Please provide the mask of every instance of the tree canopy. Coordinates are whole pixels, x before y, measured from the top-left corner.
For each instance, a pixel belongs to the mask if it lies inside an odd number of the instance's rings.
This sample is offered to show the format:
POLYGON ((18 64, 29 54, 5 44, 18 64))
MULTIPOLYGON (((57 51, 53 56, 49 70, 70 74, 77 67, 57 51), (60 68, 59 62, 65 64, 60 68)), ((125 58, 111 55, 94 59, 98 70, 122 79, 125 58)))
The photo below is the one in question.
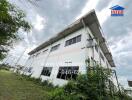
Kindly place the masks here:
POLYGON ((18 34, 17 34, 20 28, 21 29, 22 29, 27 32, 30 30, 30 25, 25 19, 26 16, 24 12, 14 5, 10 3, 8 2, 10 1, 4 0, 0 0, 0 59, 3 59, 6 55, 9 49, 9 48, 13 42, 14 41, 17 39, 18 39, 18 34))

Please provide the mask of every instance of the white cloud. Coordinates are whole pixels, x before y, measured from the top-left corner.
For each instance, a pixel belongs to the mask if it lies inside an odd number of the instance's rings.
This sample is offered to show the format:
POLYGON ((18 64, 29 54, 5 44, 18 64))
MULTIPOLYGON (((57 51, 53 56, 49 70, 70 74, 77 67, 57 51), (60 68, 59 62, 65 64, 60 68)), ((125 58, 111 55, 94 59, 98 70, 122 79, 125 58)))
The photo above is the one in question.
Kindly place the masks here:
POLYGON ((99 1, 99 0, 94 1, 96 0, 88 0, 81 12, 75 19, 77 20, 78 19, 87 13, 91 10, 95 8, 99 1))
POLYGON ((56 1, 59 5, 60 6, 64 8, 62 9, 66 8, 69 9, 71 7, 70 2, 73 2, 70 0, 64 0, 66 1, 60 0, 56 0, 56 1))
POLYGON ((111 14, 110 16, 111 12, 110 8, 116 4, 118 4, 119 1, 111 0, 111 1, 108 6, 107 6, 100 11, 97 11, 97 15, 100 23, 102 26, 103 24, 107 19, 107 18, 111 16, 111 14))
POLYGON ((132 46, 132 33, 131 32, 127 34, 126 33, 123 37, 122 35, 120 40, 114 40, 117 38, 110 40, 115 42, 112 43, 114 44, 110 46, 112 52, 116 57, 117 53, 121 53, 122 50, 124 53, 124 50, 129 50, 132 46))
MULTIPOLYGON (((113 2, 112 0, 108 6, 104 8, 100 11, 97 10, 96 12, 100 23, 102 25, 107 19, 110 15, 111 14, 111 10, 109 8, 113 6, 114 3, 117 3, 117 1, 113 0, 113 2)), ((96 7, 99 2, 99 0, 94 1, 96 0, 88 0, 81 12, 75 19, 77 20, 78 19, 90 11, 90 10, 95 9, 96 11, 96 7)))
POLYGON ((122 36, 122 38, 118 40, 111 39, 113 40, 111 41, 114 41, 112 45, 110 47, 111 50, 114 58, 115 58, 115 60, 117 67, 119 67, 126 66, 124 67, 129 66, 130 66, 128 63, 130 58, 132 57, 132 49, 131 51, 132 43, 132 34, 130 33, 129 33, 124 36, 122 36))
POLYGON ((110 15, 110 11, 108 7, 105 8, 99 12, 97 12, 97 14, 99 21, 101 25, 105 22, 110 15))
POLYGON ((46 22, 45 18, 44 18, 38 14, 36 16, 35 22, 33 22, 33 24, 34 28, 38 31, 42 31, 40 30, 44 29, 46 22))
POLYGON ((114 59, 116 63, 117 68, 116 69, 117 72, 119 77, 118 76, 119 80, 119 84, 120 82, 122 86, 123 85, 124 88, 128 88, 127 81, 127 80, 131 79, 130 80, 132 79, 131 76, 132 67, 131 66, 132 50, 131 51, 132 43, 132 32, 128 32, 130 33, 124 35, 117 39, 115 38, 111 39, 112 43, 113 42, 111 46, 110 47, 111 50, 114 57, 114 59))

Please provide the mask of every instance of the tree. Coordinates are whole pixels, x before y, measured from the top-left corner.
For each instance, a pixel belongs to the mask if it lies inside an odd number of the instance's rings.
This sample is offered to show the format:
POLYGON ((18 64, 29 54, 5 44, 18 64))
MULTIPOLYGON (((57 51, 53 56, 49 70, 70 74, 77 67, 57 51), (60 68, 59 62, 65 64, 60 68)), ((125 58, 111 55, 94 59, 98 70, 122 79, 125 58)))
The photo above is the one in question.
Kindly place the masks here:
POLYGON ((20 28, 21 29, 22 29, 27 32, 29 31, 31 27, 30 26, 28 22, 24 19, 25 17, 25 13, 17 7, 14 5, 10 3, 8 2, 10 1, 4 0, 0 0, 0 60, 4 58, 6 55, 9 49, 10 46, 11 48, 11 45, 14 41, 18 39, 18 34, 17 34, 20 28))

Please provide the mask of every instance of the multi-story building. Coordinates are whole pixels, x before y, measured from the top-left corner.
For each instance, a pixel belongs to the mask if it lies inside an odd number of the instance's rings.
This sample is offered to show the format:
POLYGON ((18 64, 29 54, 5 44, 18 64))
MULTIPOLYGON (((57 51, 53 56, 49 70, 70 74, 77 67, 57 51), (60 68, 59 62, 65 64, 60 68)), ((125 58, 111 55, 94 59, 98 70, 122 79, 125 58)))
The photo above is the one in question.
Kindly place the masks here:
POLYGON ((30 56, 26 64, 26 69, 28 69, 28 73, 32 73, 32 77, 38 78, 39 77, 43 79, 41 80, 47 80, 52 81, 54 85, 62 85, 66 83, 68 79, 74 79, 76 78, 78 73, 85 73, 86 71, 86 60, 92 61, 91 66, 95 63, 97 63, 104 67, 109 67, 107 68, 115 67, 114 60, 113 62, 112 56, 106 44, 105 38, 102 34, 101 28, 95 12, 96 11, 92 10, 84 16, 76 21, 72 24, 67 27, 67 28, 60 32, 56 35, 36 48, 30 52, 29 53, 30 56))

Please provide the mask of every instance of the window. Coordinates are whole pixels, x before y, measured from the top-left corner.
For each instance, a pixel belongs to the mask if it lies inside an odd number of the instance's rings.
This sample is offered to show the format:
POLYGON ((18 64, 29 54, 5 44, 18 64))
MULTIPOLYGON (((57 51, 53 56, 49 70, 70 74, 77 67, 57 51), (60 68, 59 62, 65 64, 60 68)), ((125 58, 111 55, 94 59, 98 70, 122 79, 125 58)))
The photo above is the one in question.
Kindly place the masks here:
POLYGON ((60 44, 53 46, 50 51, 54 51, 58 49, 60 45, 60 44))
POLYGON ((96 52, 98 52, 98 47, 96 43, 95 48, 96 52))
POLYGON ((89 40, 93 40, 91 35, 89 33, 89 40))
POLYGON ((59 70, 57 77, 58 78, 67 80, 70 79, 76 79, 78 73, 79 67, 75 66, 77 67, 70 66, 72 67, 60 67, 59 70))
POLYGON ((29 67, 28 70, 29 73, 31 73, 33 68, 31 67, 29 67))
POLYGON ((65 46, 67 46, 81 41, 81 35, 75 37, 71 39, 70 39, 65 42, 65 46))
POLYGON ((76 42, 80 42, 81 40, 81 35, 80 35, 76 37, 76 42))
POLYGON ((89 42, 89 46, 93 46, 93 39, 91 35, 89 33, 89 40, 88 38, 89 42))
POLYGON ((26 66, 24 69, 24 72, 28 72, 28 68, 26 66))
POLYGON ((47 49, 42 51, 44 53, 49 50, 47 49))
POLYGON ((100 53, 100 56, 103 61, 104 61, 104 55, 103 57, 102 53, 100 53))
POLYGON ((48 76, 50 76, 52 69, 52 67, 44 67, 42 71, 41 75, 48 76))
POLYGON ((30 57, 27 59, 31 59, 31 55, 30 57))
POLYGON ((37 57, 40 53, 39 51, 38 54, 37 52, 35 56, 37 57))

